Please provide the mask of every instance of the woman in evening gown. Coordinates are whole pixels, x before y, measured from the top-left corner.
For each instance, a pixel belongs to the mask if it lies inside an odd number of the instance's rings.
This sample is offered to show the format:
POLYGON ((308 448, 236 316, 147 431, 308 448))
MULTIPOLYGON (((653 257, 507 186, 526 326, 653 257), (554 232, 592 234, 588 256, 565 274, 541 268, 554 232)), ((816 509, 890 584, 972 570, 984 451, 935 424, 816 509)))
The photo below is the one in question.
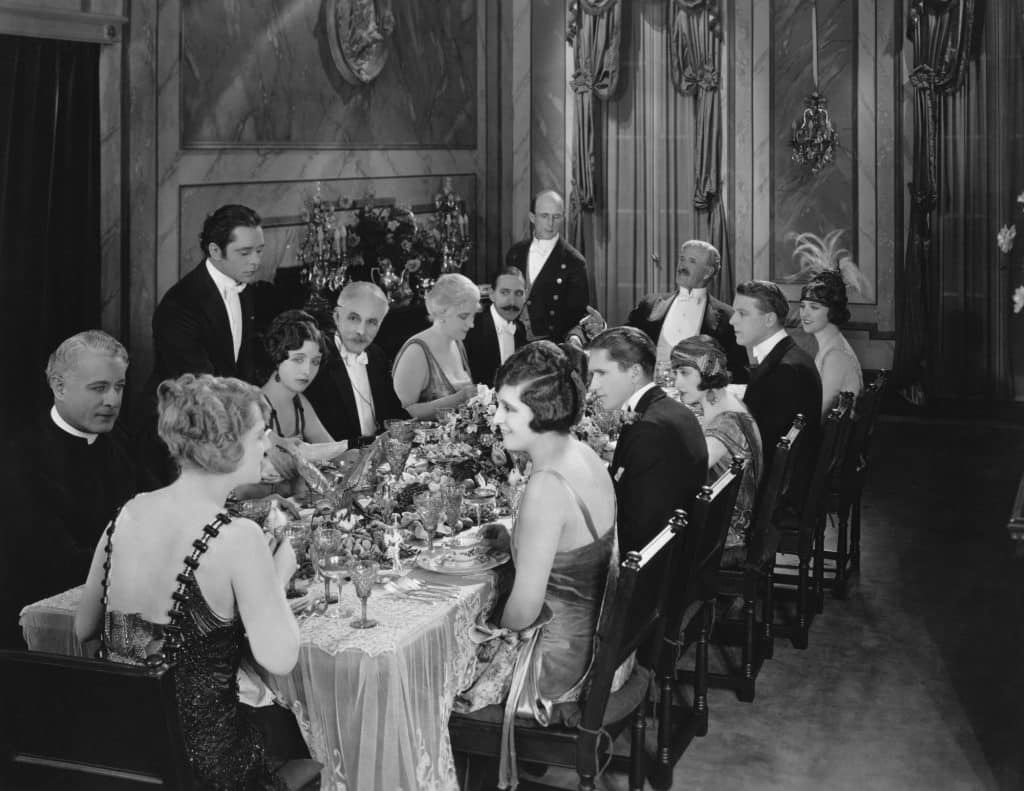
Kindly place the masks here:
POLYGON ((396 356, 392 370, 395 390, 403 406, 414 419, 434 419, 441 408, 460 406, 478 391, 471 378, 468 359, 463 343, 479 309, 480 293, 476 285, 462 274, 450 273, 441 276, 426 295, 426 308, 433 323, 430 327, 412 336, 401 348, 396 356))
POLYGON ((74 624, 80 641, 100 636, 106 659, 131 664, 171 663, 185 744, 191 767, 204 789, 283 789, 287 786, 274 761, 266 755, 261 737, 238 696, 237 671, 246 651, 271 674, 289 673, 298 658, 298 627, 285 598, 284 586, 296 569, 296 558, 288 540, 268 549, 268 539, 256 523, 224 514, 225 499, 234 487, 259 480, 261 460, 267 447, 267 406, 258 389, 239 380, 189 375, 160 384, 158 433, 181 469, 178 479, 165 488, 138 496, 127 502, 111 521, 97 547, 74 624))
POLYGON ((814 335, 819 347, 814 360, 822 381, 822 401, 823 417, 832 409, 840 392, 850 392, 856 397, 863 388, 862 370, 858 359, 849 343, 838 328, 851 318, 847 303, 846 285, 840 273, 832 269, 820 272, 802 289, 800 299, 800 320, 805 331, 814 335))

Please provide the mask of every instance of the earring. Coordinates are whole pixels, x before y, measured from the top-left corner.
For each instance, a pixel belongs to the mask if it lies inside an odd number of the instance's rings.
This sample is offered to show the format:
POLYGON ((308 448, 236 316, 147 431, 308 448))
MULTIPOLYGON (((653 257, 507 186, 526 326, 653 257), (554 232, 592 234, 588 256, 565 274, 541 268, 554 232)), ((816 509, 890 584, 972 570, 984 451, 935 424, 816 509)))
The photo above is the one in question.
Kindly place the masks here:
POLYGON ((279 383, 281 381, 280 377, 279 372, 275 372, 274 375, 274 381, 279 383))

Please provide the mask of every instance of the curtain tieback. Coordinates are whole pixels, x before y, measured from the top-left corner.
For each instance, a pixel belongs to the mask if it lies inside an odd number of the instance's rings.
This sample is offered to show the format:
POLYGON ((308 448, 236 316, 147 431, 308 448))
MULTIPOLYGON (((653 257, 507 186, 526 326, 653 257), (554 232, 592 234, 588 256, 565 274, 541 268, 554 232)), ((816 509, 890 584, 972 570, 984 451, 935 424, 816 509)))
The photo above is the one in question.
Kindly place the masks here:
POLYGON ((705 90, 718 90, 720 86, 720 78, 718 72, 713 66, 703 65, 696 68, 687 68, 684 72, 684 81, 685 89, 687 93, 693 92, 699 88, 705 90))
POLYGON ((929 64, 923 64, 914 68, 910 75, 910 79, 911 85, 918 89, 924 89, 933 90, 938 79, 935 71, 929 64))

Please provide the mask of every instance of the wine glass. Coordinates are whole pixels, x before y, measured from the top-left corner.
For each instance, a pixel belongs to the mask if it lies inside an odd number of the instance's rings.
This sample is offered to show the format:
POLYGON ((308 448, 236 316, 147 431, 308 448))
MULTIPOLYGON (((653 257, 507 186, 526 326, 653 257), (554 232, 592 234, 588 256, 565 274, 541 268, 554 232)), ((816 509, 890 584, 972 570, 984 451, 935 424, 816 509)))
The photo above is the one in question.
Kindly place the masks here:
POLYGON ((356 560, 351 563, 348 568, 357 596, 360 600, 361 606, 361 618, 351 621, 350 626, 357 629, 365 629, 377 626, 377 620, 367 619, 367 600, 371 593, 379 571, 379 564, 366 560, 356 560))
POLYGON ((454 534, 461 514, 464 489, 462 483, 449 483, 447 484, 442 484, 440 492, 442 501, 442 509, 446 522, 449 526, 454 534))
POLYGON ((414 421, 407 419, 392 418, 384 421, 384 426, 390 438, 411 443, 414 437, 415 431, 415 425, 414 421))
MULTIPOLYGON (((339 554, 343 533, 340 529, 332 528, 320 528, 313 532, 311 547, 316 556, 316 568, 324 582, 324 608, 332 602, 330 594, 330 577, 323 573, 321 565, 322 559, 330 555, 339 554)), ((339 593, 341 586, 339 581, 339 593)))
POLYGON ((281 540, 289 540, 295 553, 298 569, 288 582, 287 594, 289 598, 294 598, 296 594, 295 589, 295 581, 303 566, 308 561, 311 533, 309 524, 303 520, 293 520, 284 525, 280 531, 281 540))
POLYGON ((336 581, 339 590, 338 603, 329 607, 325 613, 326 617, 334 619, 351 615, 351 610, 342 610, 340 602, 340 593, 344 578, 349 569, 349 556, 341 554, 336 549, 319 557, 318 565, 321 573, 325 579, 325 592, 328 578, 336 581))
POLYGON ((442 407, 437 410, 436 417, 441 430, 443 439, 451 441, 455 439, 455 431, 458 413, 456 409, 452 407, 442 407))
POLYGON ((434 548, 434 538, 443 506, 442 502, 441 493, 428 490, 415 495, 413 499, 415 510, 421 521, 427 536, 427 551, 432 552, 434 548))
POLYGON ((391 469, 391 474, 396 480, 400 479, 406 463, 411 452, 412 446, 411 442, 398 439, 389 436, 385 441, 384 446, 384 455, 388 462, 391 469))

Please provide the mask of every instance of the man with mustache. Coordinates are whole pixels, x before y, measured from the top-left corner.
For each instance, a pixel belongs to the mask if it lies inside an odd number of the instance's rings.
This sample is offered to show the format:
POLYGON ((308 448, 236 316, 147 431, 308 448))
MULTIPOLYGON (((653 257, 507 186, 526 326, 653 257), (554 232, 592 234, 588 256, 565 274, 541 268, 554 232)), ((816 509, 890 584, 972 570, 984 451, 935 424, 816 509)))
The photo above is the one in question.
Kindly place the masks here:
POLYGON ((492 386, 498 368, 513 353, 526 343, 526 330, 520 319, 525 300, 526 285, 522 271, 515 267, 507 266, 497 272, 491 285, 491 307, 477 313, 474 324, 463 341, 469 361, 471 374, 474 382, 492 386))
POLYGON ((351 446, 361 444, 378 434, 382 429, 384 420, 391 418, 409 418, 394 390, 383 350, 373 342, 389 309, 388 296, 375 284, 363 281, 354 281, 345 286, 339 294, 333 317, 336 329, 329 341, 319 373, 304 393, 330 435, 337 441, 348 440, 351 446))
POLYGON ((51 355, 45 372, 55 401, 49 411, 27 426, 4 455, 9 469, 4 475, 6 513, 0 564, 0 615, 0 645, 20 644, 19 607, 83 583, 101 532, 119 507, 138 491, 137 465, 115 425, 120 411, 129 357, 124 347, 107 333, 93 329, 67 338, 51 355))

